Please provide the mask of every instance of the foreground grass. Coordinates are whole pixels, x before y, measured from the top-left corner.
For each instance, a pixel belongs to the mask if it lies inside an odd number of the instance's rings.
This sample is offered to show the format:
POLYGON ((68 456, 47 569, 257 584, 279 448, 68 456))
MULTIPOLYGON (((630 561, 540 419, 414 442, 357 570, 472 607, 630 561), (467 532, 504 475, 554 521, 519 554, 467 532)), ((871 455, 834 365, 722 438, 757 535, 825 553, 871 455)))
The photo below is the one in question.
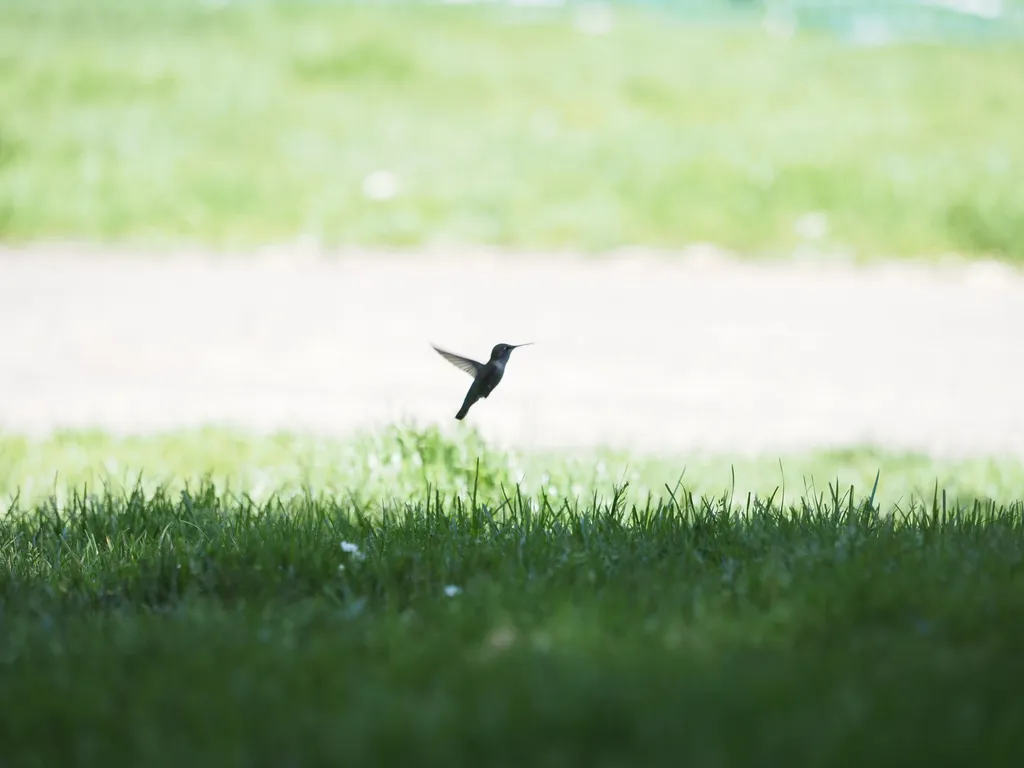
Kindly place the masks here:
POLYGON ((17 495, 28 504, 54 498, 63 503, 77 489, 128 491, 140 483, 149 493, 159 488, 174 492, 206 481, 223 493, 244 493, 260 503, 275 495, 303 495, 309 488, 325 494, 353 495, 363 503, 416 496, 429 488, 447 495, 465 492, 475 484, 488 495, 517 487, 527 494, 544 493, 556 500, 609 493, 614 486, 629 483, 628 500, 642 502, 648 494, 681 488, 696 496, 745 498, 749 494, 772 495, 782 501, 825 493, 830 485, 868 489, 878 480, 875 499, 884 504, 906 503, 912 498, 931 501, 939 488, 951 499, 1024 499, 1024 466, 1017 460, 996 457, 940 461, 921 455, 894 454, 869 448, 779 456, 739 457, 724 455, 647 456, 602 450, 566 454, 526 453, 486 443, 474 429, 461 428, 448 433, 434 427, 403 424, 344 440, 289 434, 259 436, 213 429, 140 437, 115 437, 99 432, 62 432, 40 440, 0 432, 0 503, 17 495))
MULTIPOLYGON (((93 2, 6 0, 0 10, 0 238, 9 242, 48 238, 240 247, 299 238, 369 245, 484 242, 514 247, 606 248, 635 243, 671 247, 694 241, 713 241, 741 251, 780 252, 805 243, 870 256, 950 252, 1024 258, 1021 126, 1024 114, 1024 48, 1016 44, 852 47, 831 38, 802 34, 791 40, 770 38, 760 26, 691 27, 668 18, 616 8, 612 30, 599 37, 582 32, 572 11, 359 7, 314 3, 93 2), (376 201, 363 185, 377 171, 392 173, 399 183, 392 200, 376 201)), ((377 176, 376 188, 386 194, 387 176, 377 176)))
POLYGON ((675 503, 670 496, 632 509, 612 496, 576 507, 515 495, 414 496, 382 507, 364 507, 345 497, 308 496, 256 504, 202 486, 182 495, 109 494, 74 498, 68 505, 14 509, 0 521, 0 736, 6 764, 145 765, 419 764, 438 765, 850 765, 906 763, 1013 765, 1024 745, 1024 656, 1024 502, 884 510, 864 496, 804 500, 785 508, 758 500, 735 515, 722 500, 675 503))

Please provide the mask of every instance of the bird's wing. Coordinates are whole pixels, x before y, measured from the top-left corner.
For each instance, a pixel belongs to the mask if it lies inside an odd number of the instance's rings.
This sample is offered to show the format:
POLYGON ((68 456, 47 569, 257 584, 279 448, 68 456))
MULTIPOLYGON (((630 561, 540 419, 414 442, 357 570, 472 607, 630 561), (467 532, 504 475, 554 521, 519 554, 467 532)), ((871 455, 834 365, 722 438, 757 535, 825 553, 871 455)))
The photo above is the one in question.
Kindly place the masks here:
POLYGON ((484 367, 481 363, 443 350, 432 345, 434 349, 438 353, 454 366, 467 373, 475 378, 479 376, 484 367))

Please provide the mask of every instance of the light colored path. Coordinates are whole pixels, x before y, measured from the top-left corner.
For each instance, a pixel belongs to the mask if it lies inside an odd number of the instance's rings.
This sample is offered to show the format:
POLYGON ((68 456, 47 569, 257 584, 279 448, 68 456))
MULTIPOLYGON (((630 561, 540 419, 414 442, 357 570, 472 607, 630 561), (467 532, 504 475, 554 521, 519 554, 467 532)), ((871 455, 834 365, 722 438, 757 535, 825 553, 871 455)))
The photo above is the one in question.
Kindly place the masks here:
POLYGON ((640 257, 592 262, 535 253, 502 258, 481 252, 453 257, 352 254, 331 261, 298 254, 213 260, 187 255, 154 259, 142 254, 109 255, 39 247, 26 250, 0 250, 0 428, 38 434, 56 427, 96 426, 123 433, 175 429, 213 423, 261 431, 281 429, 337 434, 403 417, 456 429, 453 417, 471 380, 432 351, 429 342, 481 359, 497 341, 537 344, 514 352, 503 383, 467 418, 492 439, 521 446, 565 447, 601 444, 635 451, 706 450, 746 453, 869 443, 944 455, 1024 453, 1024 275, 992 265, 965 267, 750 265, 717 259, 640 257))

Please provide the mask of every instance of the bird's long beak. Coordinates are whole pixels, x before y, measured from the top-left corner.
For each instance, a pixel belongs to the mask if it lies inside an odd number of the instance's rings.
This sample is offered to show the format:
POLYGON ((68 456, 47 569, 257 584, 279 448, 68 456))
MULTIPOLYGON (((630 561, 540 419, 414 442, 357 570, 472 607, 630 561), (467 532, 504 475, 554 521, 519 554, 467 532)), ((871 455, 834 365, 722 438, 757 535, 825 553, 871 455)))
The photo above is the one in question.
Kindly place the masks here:
POLYGON ((518 348, 524 346, 532 345, 534 343, 532 342, 522 344, 518 345, 513 345, 512 348, 518 348))

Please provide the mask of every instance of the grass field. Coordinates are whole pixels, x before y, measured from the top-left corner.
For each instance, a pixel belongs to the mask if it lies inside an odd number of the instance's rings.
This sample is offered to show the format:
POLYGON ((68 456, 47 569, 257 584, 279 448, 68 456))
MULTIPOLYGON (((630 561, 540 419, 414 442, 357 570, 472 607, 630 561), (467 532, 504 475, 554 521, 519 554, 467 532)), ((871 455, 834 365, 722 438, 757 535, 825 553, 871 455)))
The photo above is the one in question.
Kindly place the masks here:
POLYGON ((205 485, 186 493, 104 492, 58 504, 19 505, 0 519, 1 731, 5 764, 271 765, 395 761, 434 765, 697 764, 863 765, 903 763, 907 756, 944 764, 1011 765, 1024 743, 1021 698, 1024 591, 1024 493, 991 503, 882 507, 864 491, 787 502, 702 500, 668 494, 634 508, 613 492, 579 503, 497 490, 500 477, 483 467, 474 489, 455 497, 422 491, 379 504, 340 494, 291 495, 258 503, 205 485))
POLYGON ((71 433, 40 443, 8 436, 0 440, 0 486, 8 499, 0 524, 0 728, 4 765, 258 765, 406 762, 433 765, 826 765, 902 764, 910 757, 939 764, 1012 765, 1024 745, 1021 643, 1024 639, 1024 469, 996 461, 937 468, 920 459, 853 452, 795 459, 815 475, 818 490, 773 491, 766 461, 739 468, 736 485, 763 488, 760 498, 729 492, 730 468, 723 460, 705 460, 695 484, 721 488, 702 496, 666 459, 619 464, 614 456, 565 458, 509 455, 468 434, 460 441, 410 427, 346 443, 205 433, 126 440, 71 433), (63 492, 48 500, 37 492, 13 498, 18 488, 56 472, 63 492), (829 480, 867 476, 852 489, 829 480), (147 475, 174 480, 161 488, 146 484, 147 475), (945 479, 958 480, 963 491, 943 493, 945 479), (870 466, 884 468, 877 490, 870 466), (555 486, 578 484, 579 497, 555 486))
POLYGON ((510 247, 608 249, 627 243, 669 247, 709 240, 744 253, 787 253, 804 245, 866 257, 934 255, 951 251, 1016 259, 1024 257, 1024 144, 1018 139, 1024 114, 1024 45, 1016 43, 855 46, 822 33, 772 38, 760 24, 694 26, 672 17, 616 7, 606 34, 588 34, 573 10, 364 7, 317 3, 92 2, 5 0, 0 9, 0 239, 9 243, 52 238, 231 248, 304 239, 330 244, 403 245, 485 242, 510 247))
POLYGON ((286 434, 263 436, 213 429, 145 437, 115 438, 100 432, 63 432, 43 440, 0 434, 0 503, 15 496, 32 505, 54 497, 62 504, 83 487, 122 493, 138 487, 149 494, 161 489, 173 493, 208 482, 220 493, 242 493, 262 504, 274 496, 312 492, 338 496, 354 495, 365 505, 383 500, 415 498, 430 489, 449 496, 466 492, 475 484, 489 495, 517 487, 529 495, 545 493, 555 500, 611 493, 615 486, 629 483, 626 499, 641 504, 649 494, 664 496, 667 486, 683 486, 694 496, 745 498, 749 493, 793 500, 801 495, 827 494, 829 484, 867 494, 879 473, 875 499, 880 503, 906 505, 911 498, 930 502, 937 487, 962 500, 987 499, 1002 503, 1024 497, 1024 466, 1019 461, 996 457, 938 461, 926 455, 903 454, 869 448, 751 457, 694 453, 676 456, 648 455, 603 449, 562 453, 528 452, 488 444, 471 428, 449 436, 434 426, 407 424, 345 440, 286 434))

